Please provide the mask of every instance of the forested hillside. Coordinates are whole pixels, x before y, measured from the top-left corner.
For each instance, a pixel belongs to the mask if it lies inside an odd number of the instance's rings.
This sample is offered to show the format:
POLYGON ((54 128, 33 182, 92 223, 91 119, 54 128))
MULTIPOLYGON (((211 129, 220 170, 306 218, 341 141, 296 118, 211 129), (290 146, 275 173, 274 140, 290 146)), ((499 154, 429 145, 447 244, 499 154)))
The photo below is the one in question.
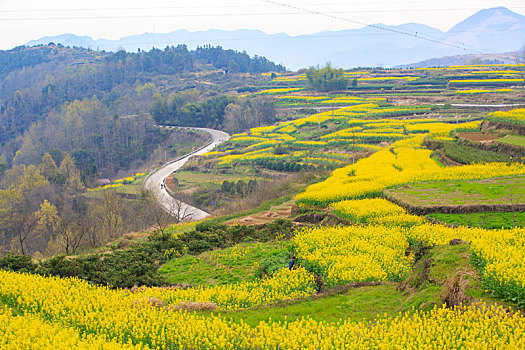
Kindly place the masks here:
MULTIPOLYGON (((195 82, 203 77, 198 72, 225 76, 225 72, 256 73, 268 71, 281 71, 285 69, 261 57, 250 58, 247 54, 209 46, 190 51, 184 46, 129 53, 122 51, 115 53, 99 52, 77 48, 70 48, 50 44, 45 46, 31 47, 19 47, 9 51, 0 51, 0 134, 1 150, 9 164, 36 164, 45 152, 55 148, 93 158, 98 168, 111 172, 136 159, 143 159, 163 140, 163 136, 153 127, 153 121, 148 115, 154 97, 161 98, 164 93, 190 89, 193 103, 203 100, 207 95, 206 89, 199 89, 195 82)), ((225 96, 221 101, 230 102, 225 96)), ((222 110, 227 106, 221 103, 222 110)))
POLYGON ((61 252, 70 254, 80 247, 94 247, 120 236, 124 232, 149 228, 164 213, 148 194, 140 191, 140 183, 135 192, 123 197, 108 191, 89 192, 102 181, 116 183, 141 182, 147 171, 170 159, 203 145, 208 140, 205 135, 189 131, 168 131, 157 126, 164 123, 232 129, 245 128, 273 121, 275 110, 267 98, 256 97, 251 102, 237 96, 237 90, 256 80, 255 73, 285 70, 264 58, 211 46, 188 50, 186 46, 169 47, 148 51, 108 53, 51 44, 35 47, 20 47, 0 53, 0 250, 49 255, 61 252), (252 121, 245 125, 239 123, 239 118, 252 121))

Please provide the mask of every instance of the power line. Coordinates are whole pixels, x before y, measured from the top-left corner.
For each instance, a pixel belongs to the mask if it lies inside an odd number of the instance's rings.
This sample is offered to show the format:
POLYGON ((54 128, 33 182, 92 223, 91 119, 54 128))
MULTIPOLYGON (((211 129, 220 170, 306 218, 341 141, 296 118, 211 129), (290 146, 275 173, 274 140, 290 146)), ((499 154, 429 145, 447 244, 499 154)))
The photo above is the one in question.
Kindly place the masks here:
MULTIPOLYGON (((269 35, 265 37, 255 37, 233 38, 210 38, 202 39, 180 40, 178 43, 203 43, 203 42, 210 43, 216 42, 237 41, 269 40, 291 40, 315 38, 328 38, 351 37, 374 36, 387 36, 398 35, 395 33, 368 33, 366 34, 357 33, 353 34, 326 35, 318 34, 306 34, 298 36, 281 36, 269 35)), ((97 46, 102 47, 121 46, 148 45, 173 44, 177 43, 173 40, 169 41, 130 42, 122 43, 116 42, 113 44, 96 44, 97 46)), ((478 31, 455 31, 452 33, 461 33, 476 32, 478 31)), ((442 32, 427 32, 425 33, 418 33, 421 34, 442 34, 442 32)), ((489 32, 506 32, 506 30, 492 30, 489 32)), ((169 33, 163 34, 168 36, 169 33)), ((525 31, 525 29, 521 30, 525 31)))
MULTIPOLYGON (((78 12, 101 11, 140 11, 149 10, 190 9, 200 9, 204 8, 208 9, 219 8, 236 8, 257 7, 255 6, 213 6, 199 7, 195 6, 193 7, 162 7, 140 8, 117 8, 95 9, 67 9, 45 10, 0 10, 0 13, 37 13, 60 12, 78 12)), ((439 8, 417 9, 412 8, 406 9, 397 9, 379 10, 376 9, 372 10, 332 11, 325 11, 322 13, 373 13, 396 12, 414 12, 437 11, 461 11, 474 10, 471 8, 439 8)), ((512 7, 515 9, 525 9, 525 7, 512 7)), ((304 14, 304 12, 295 12, 294 14, 304 14)), ((87 19, 95 16, 86 16, 87 19)), ((313 5, 312 3, 307 5, 313 5)), ((238 15, 234 13, 233 15, 238 15)))
MULTIPOLYGON (((319 11, 282 3, 270 0, 261 0, 265 3, 280 7, 288 8, 294 12, 236 13, 223 13, 175 14, 147 15, 143 14, 135 15, 105 15, 38 17, 0 18, 0 21, 36 21, 59 20, 116 19, 149 18, 174 18, 236 16, 278 16, 283 15, 287 16, 292 15, 318 15, 381 30, 390 33, 385 35, 403 35, 454 48, 475 53, 483 53, 472 48, 468 48, 464 43, 441 39, 430 36, 430 34, 440 35, 443 34, 472 32, 473 31, 423 32, 413 32, 380 25, 367 23, 366 20, 355 20, 339 16, 341 14, 393 12, 422 12, 422 10, 408 9, 410 10, 377 10, 347 11, 319 11)), ((223 6, 180 6, 141 8, 135 7, 126 9, 133 10, 158 9, 178 9, 201 8, 241 8, 260 7, 264 5, 227 5, 223 6)), ((325 35, 302 35, 294 37, 280 37, 272 36, 268 38, 238 38, 206 39, 207 42, 253 40, 276 39, 294 39, 308 37, 336 37, 325 35)), ((153 42, 151 43, 136 43, 116 44, 125 46, 134 45, 155 45, 172 42, 153 42)), ((430 11, 447 11, 468 10, 464 9, 444 8, 430 11)), ((26 10, 21 12, 51 12, 54 10, 26 10)), ((123 8, 110 8, 106 9, 92 9, 93 11, 98 10, 123 10, 123 8)), ((182 42, 202 42, 205 40, 186 40, 182 42)), ((357 34, 355 35, 337 35, 340 36, 363 36, 363 34, 357 34)), ((415 2, 403 1, 397 3, 413 3, 415 2)), ((16 11, 0 11, 0 13, 14 12, 16 11)), ((67 9, 62 9, 61 12, 72 11, 67 9)), ((114 46, 110 44, 103 44, 102 46, 114 46)), ((504 30, 491 30, 493 32, 502 31, 504 30)), ((382 35, 380 34, 364 34, 367 35, 382 35)), ((309 3, 305 5, 315 5, 317 4, 309 3)), ((437 3, 442 3, 442 1, 434 1, 437 3)), ((81 11, 89 11, 89 9, 84 9, 81 11)), ((424 3, 433 2, 431 0, 424 3)))
MULTIPOLYGON (((24 9, 4 10, 0 10, 0 13, 24 13, 28 12, 32 13, 45 12, 58 12, 81 11, 102 11, 125 10, 153 10, 180 9, 191 9, 214 8, 245 8, 249 7, 253 8, 260 7, 264 7, 264 5, 253 4, 233 5, 195 5, 173 6, 159 6, 137 7, 119 7, 97 8, 77 8, 37 9, 24 9)), ((365 5, 373 5, 375 1, 367 1, 363 2, 330 3, 322 3, 318 2, 314 3, 310 3, 307 5, 320 6, 336 6, 339 8, 346 6, 365 5)), ((406 4, 421 4, 421 0, 409 1, 391 1, 387 1, 389 5, 406 4)), ((457 4, 457 0, 425 0, 423 4, 436 3, 440 4, 447 3, 452 3, 457 4)), ((477 0, 476 2, 472 1, 472 3, 478 4, 482 2, 493 3, 493 0, 477 0)), ((461 10, 472 10, 472 7, 471 7, 461 10)), ((512 6, 512 8, 524 8, 522 7, 518 7, 512 6)), ((384 5, 383 1, 378 4, 384 5)))
MULTIPOLYGON (((448 39, 444 40, 428 35, 429 33, 416 32, 412 32, 399 29, 396 31, 404 35, 413 36, 419 39, 428 41, 435 42, 439 41, 439 44, 449 46, 455 47, 466 51, 470 51, 474 53, 482 54, 483 52, 477 50, 479 49, 487 51, 490 51, 491 49, 483 47, 471 45, 465 45, 465 43, 458 41, 448 39), (422 35, 427 35, 427 38, 420 36, 422 35), (472 47, 467 50, 467 46, 472 47)), ((384 30, 390 31, 393 29, 376 24, 367 24, 368 26, 373 27, 384 30)), ((365 22, 361 22, 340 17, 336 17, 341 20, 360 23, 365 26, 365 22)), ((280 3, 273 1, 269 1, 261 0, 267 2, 278 4, 281 6, 287 7, 290 5, 280 3)), ((325 11, 313 11, 317 14, 326 14, 331 15, 325 11)), ((306 5, 312 5, 314 4, 301 0, 296 0, 306 5)), ((449 34, 462 31, 448 31, 443 33, 449 34)), ((303 9, 301 10, 310 12, 310 9, 303 9)), ((366 19, 360 18, 362 21, 367 21, 366 19)), ((438 32, 436 33, 431 33, 432 34, 442 34, 438 32)), ((477 33, 479 31, 468 31, 477 33)), ((434 12, 437 10, 429 10, 434 12)), ((295 6, 294 6, 294 8, 300 8, 295 6)), ((358 18, 360 17, 355 16, 354 17, 358 18)))
MULTIPOLYGON (((413 37, 438 44, 455 48, 467 51, 466 46, 460 46, 455 44, 449 43, 431 38, 427 38, 416 33, 412 33, 397 29, 390 28, 381 26, 376 24, 371 24, 364 22, 350 19, 326 13, 320 11, 312 10, 307 9, 296 6, 285 4, 270 0, 261 0, 261 1, 274 5, 280 6, 297 10, 309 13, 339 20, 351 23, 357 24, 374 28, 381 30, 395 33, 399 34, 413 37)), ((473 52, 480 53, 474 50, 469 50, 473 52)))
MULTIPOLYGON (((301 9, 292 5, 282 4, 282 6, 300 10, 299 12, 267 12, 263 13, 259 12, 252 13, 248 12, 240 13, 219 13, 179 14, 150 14, 146 15, 142 14, 138 15, 129 14, 125 15, 98 15, 76 16, 34 17, 26 17, 0 18, 0 21, 36 21, 59 20, 80 20, 103 19, 122 19, 145 18, 168 18, 201 17, 214 17, 225 16, 229 17, 244 16, 271 16, 280 15, 320 15, 353 23, 370 26, 371 25, 366 23, 336 16, 334 14, 374 13, 388 13, 421 12, 429 11, 430 12, 438 12, 459 11, 472 10, 469 8, 464 8, 430 9, 426 10, 414 9, 375 10, 330 11, 318 11, 305 9, 301 9)), ((0 11, 0 13, 5 13, 10 11, 0 11)), ((274 3, 272 0, 268 2, 274 3)), ((517 7, 521 9, 525 7, 517 7)), ((267 2, 269 1, 261 0, 267 2)))

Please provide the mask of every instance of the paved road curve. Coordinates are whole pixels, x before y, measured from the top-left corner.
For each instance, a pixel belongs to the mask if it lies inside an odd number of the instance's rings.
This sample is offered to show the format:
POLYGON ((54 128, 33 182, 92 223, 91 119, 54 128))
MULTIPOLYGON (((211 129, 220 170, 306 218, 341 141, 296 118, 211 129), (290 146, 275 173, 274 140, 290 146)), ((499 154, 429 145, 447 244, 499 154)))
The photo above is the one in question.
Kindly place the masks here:
MULTIPOLYGON (((195 128, 185 127, 185 129, 199 130, 209 133, 212 137, 212 141, 207 145, 200 149, 168 163, 156 170, 147 177, 143 185, 147 190, 151 190, 161 204, 166 210, 172 212, 175 216, 177 214, 186 220, 200 220, 210 215, 206 212, 185 203, 178 201, 169 195, 162 184, 165 178, 182 167, 192 156, 203 154, 210 151, 223 142, 228 140, 230 136, 226 132, 205 128, 195 128)), ((160 126, 166 128, 175 129, 178 127, 160 126)))

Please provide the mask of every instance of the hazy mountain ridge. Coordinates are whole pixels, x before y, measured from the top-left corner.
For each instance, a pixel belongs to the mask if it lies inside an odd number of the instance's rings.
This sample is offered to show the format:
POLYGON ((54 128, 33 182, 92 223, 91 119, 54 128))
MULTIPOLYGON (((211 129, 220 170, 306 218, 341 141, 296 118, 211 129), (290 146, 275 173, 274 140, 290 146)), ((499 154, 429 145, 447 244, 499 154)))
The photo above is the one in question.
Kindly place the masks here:
POLYGON ((95 40, 90 37, 67 34, 43 38, 28 42, 29 46, 53 42, 71 46, 78 46, 107 51, 116 51, 123 48, 128 51, 148 50, 154 47, 162 48, 168 45, 186 44, 191 48, 209 44, 246 52, 251 55, 260 55, 294 69, 320 64, 330 60, 334 65, 343 67, 362 66, 394 66, 438 57, 472 53, 471 49, 478 53, 487 53, 510 52, 518 49, 524 44, 525 16, 511 11, 503 7, 498 7, 480 11, 454 26, 447 32, 419 23, 409 23, 396 26, 388 26, 381 24, 370 25, 363 28, 338 31, 329 31, 292 37, 284 33, 276 34, 268 34, 258 30, 237 30, 233 31, 211 30, 192 32, 180 30, 169 33, 146 33, 125 37, 118 40, 99 39, 95 40), (438 44, 432 41, 448 43, 448 45, 438 44), (423 41, 421 37, 429 39, 423 41))
POLYGON ((393 67, 402 69, 417 68, 440 67, 447 66, 477 64, 481 63, 488 64, 516 64, 516 52, 506 52, 508 53, 488 54, 477 54, 461 55, 449 56, 434 58, 408 64, 400 65, 393 67))

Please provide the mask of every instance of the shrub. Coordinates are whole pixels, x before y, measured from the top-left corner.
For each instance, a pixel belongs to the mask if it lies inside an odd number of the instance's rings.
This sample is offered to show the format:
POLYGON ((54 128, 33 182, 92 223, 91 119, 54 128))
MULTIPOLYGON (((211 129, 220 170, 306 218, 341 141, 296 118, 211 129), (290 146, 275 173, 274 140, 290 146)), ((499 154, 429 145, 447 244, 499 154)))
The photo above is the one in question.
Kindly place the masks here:
POLYGON ((32 262, 31 256, 23 255, 15 255, 8 253, 6 257, 0 258, 0 269, 16 272, 25 272, 30 273, 34 272, 38 265, 32 262))

